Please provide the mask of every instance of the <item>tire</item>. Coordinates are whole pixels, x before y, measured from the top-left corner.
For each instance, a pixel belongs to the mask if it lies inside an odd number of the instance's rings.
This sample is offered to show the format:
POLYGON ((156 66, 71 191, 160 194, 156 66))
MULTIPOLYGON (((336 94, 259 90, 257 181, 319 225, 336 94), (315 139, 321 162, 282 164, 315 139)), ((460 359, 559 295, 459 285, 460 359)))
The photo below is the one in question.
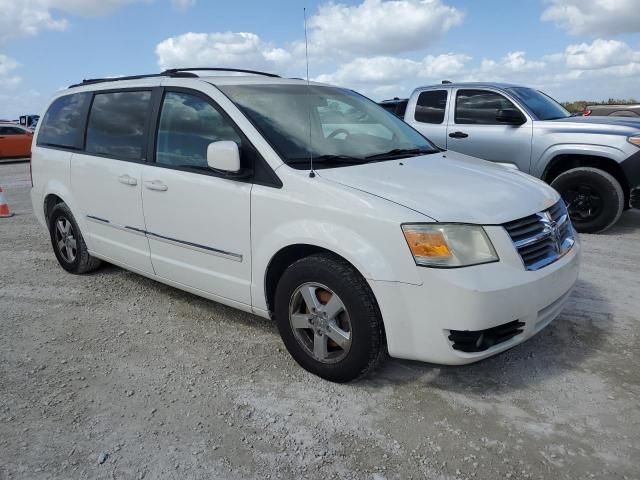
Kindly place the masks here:
POLYGON ((95 270, 101 265, 101 261, 91 256, 89 253, 80 230, 76 221, 67 205, 63 203, 58 203, 52 210, 49 216, 49 229, 52 246, 57 259, 61 266, 67 271, 74 274, 84 274, 95 270))
POLYGON ((275 295, 275 317, 280 334, 288 351, 300 366, 319 377, 333 382, 344 383, 363 377, 375 369, 386 355, 386 345, 381 314, 373 294, 366 281, 349 263, 334 255, 322 253, 303 258, 290 265, 279 280, 275 295), (320 307, 316 312, 319 316, 314 318, 305 298, 309 298, 312 294, 320 307), (326 343, 325 351, 319 346, 320 356, 316 355, 316 340, 321 346, 323 338, 326 343), (310 328, 301 327, 300 320, 310 328), (333 317, 332 310, 341 312, 333 317), (325 331, 325 335, 318 335, 318 331, 325 331), (344 310, 335 307, 341 303, 344 310), (326 353, 322 361, 318 359, 326 353), (347 332, 349 340, 345 341, 347 332))
POLYGON ((624 210, 624 192, 619 182, 610 174, 597 168, 587 167, 579 167, 562 173, 552 181, 551 186, 557 190, 566 202, 574 226, 577 231, 584 233, 598 233, 606 230, 616 223, 624 210))

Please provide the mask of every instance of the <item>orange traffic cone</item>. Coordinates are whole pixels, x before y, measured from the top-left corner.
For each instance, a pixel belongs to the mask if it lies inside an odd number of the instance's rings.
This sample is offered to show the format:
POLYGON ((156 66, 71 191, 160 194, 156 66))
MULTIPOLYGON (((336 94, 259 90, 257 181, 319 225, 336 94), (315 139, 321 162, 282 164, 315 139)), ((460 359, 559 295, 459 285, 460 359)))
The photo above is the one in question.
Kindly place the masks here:
POLYGON ((5 199, 3 191, 1 187, 0 188, 0 218, 4 218, 13 216, 13 213, 11 213, 8 205, 5 199))

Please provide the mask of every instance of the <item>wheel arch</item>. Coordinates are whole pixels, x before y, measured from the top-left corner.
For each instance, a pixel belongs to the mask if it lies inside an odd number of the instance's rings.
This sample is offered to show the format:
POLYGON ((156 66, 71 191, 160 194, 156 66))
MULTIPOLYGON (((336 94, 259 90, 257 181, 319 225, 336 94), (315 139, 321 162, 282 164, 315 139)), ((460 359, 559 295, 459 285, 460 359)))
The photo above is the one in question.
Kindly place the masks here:
POLYGON ((273 309, 276 289, 279 281, 287 268, 295 262, 303 258, 319 253, 325 253, 337 257, 346 262, 360 274, 362 278, 366 281, 365 275, 350 261, 343 256, 327 248, 307 243, 296 243, 284 247, 277 251, 271 258, 268 264, 265 272, 263 281, 265 298, 268 311, 272 313, 273 309))
POLYGON ((50 215, 52 211, 55 206, 61 203, 65 203, 63 199, 58 195, 54 193, 50 193, 45 196, 43 208, 44 208, 44 216, 47 226, 49 225, 49 221, 50 215))
POLYGON ((605 171, 614 177, 620 184, 623 190, 625 198, 625 205, 628 205, 630 197, 630 186, 624 171, 619 163, 615 160, 609 157, 600 155, 569 153, 563 153, 553 157, 546 166, 541 179, 549 184, 562 173, 575 168, 584 167, 596 168, 605 171))

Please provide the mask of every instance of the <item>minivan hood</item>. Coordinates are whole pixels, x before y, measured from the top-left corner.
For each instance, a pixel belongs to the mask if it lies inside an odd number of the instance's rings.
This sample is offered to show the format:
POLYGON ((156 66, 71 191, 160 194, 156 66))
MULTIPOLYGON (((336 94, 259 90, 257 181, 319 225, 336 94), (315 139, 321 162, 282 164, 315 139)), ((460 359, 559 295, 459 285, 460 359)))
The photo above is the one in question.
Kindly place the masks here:
POLYGON ((485 225, 500 224, 536 213, 549 207, 559 200, 559 195, 551 188, 535 178, 518 171, 451 151, 421 156, 346 167, 317 170, 317 174, 322 178, 378 196, 426 215, 437 221, 481 224, 485 225))

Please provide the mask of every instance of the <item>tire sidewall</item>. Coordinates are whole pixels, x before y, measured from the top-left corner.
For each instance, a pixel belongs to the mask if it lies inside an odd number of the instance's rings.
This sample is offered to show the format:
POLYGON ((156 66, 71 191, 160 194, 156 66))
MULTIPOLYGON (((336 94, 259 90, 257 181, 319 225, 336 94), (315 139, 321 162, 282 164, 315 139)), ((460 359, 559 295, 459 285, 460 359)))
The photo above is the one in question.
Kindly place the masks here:
POLYGON ((624 195, 621 187, 615 178, 606 172, 595 168, 591 168, 584 167, 570 170, 559 175, 551 184, 563 197, 567 191, 578 185, 587 185, 594 189, 601 195, 603 202, 602 210, 599 215, 586 221, 579 218, 572 217, 572 222, 577 231, 585 233, 593 233, 600 232, 607 229, 615 223, 621 215, 624 205, 624 195))
POLYGON ((49 229, 51 242, 54 253, 61 266, 67 271, 73 273, 78 272, 82 255, 81 249, 84 248, 84 242, 82 238, 80 230, 71 212, 67 206, 63 204, 57 204, 52 211, 49 220, 49 229), (60 253, 55 238, 55 230, 56 222, 62 217, 66 218, 71 224, 74 231, 74 235, 76 239, 76 256, 73 262, 67 262, 60 253))
POLYGON ((317 263, 307 264, 303 261, 297 261, 283 275, 276 289, 275 302, 275 316, 278 329, 288 351, 303 368, 323 378, 337 382, 346 382, 359 377, 366 370, 371 358, 376 355, 375 350, 380 348, 379 332, 373 331, 371 314, 375 314, 370 305, 362 301, 362 297, 353 287, 352 278, 343 277, 327 265, 317 263), (319 362, 309 355, 296 338, 289 319, 289 309, 291 298, 296 289, 302 285, 310 282, 324 284, 340 297, 348 313, 351 325, 352 343, 347 356, 339 362, 330 364, 319 362))

